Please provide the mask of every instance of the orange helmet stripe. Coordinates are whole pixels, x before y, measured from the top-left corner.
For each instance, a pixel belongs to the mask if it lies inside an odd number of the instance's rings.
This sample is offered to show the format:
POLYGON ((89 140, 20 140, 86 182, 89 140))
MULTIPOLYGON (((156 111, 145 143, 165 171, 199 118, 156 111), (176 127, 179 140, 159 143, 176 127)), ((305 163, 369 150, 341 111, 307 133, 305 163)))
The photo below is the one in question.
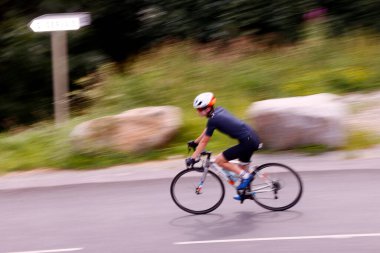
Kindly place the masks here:
POLYGON ((216 103, 216 99, 214 96, 209 103, 208 106, 212 106, 216 103))

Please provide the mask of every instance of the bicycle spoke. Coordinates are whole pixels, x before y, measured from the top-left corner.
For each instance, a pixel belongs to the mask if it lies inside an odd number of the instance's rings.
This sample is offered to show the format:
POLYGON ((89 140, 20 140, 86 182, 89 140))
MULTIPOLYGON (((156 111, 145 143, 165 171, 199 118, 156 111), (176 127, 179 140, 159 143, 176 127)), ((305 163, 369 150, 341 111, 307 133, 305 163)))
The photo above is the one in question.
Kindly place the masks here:
POLYGON ((257 203, 261 206, 267 209, 277 211, 285 210, 295 205, 299 200, 302 194, 302 183, 297 173, 287 166, 280 164, 272 163, 260 166, 257 170, 255 178, 251 184, 251 193, 257 203))
POLYGON ((190 169, 180 172, 174 179, 172 183, 171 190, 172 197, 175 203, 182 209, 188 212, 196 214, 200 214, 209 212, 213 210, 218 207, 221 203, 224 197, 224 185, 216 175, 212 172, 208 172, 206 179, 202 184, 200 184, 202 179, 203 172, 198 171, 190 169))

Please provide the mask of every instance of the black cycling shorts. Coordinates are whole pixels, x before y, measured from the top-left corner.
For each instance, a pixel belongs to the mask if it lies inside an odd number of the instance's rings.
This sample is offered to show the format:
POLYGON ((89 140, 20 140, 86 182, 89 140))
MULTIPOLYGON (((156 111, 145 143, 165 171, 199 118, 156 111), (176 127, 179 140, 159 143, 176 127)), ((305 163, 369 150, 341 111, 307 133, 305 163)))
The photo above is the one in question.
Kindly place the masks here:
POLYGON ((239 144, 229 148, 223 152, 223 154, 224 158, 228 161, 236 159, 238 159, 242 162, 250 162, 252 156, 254 152, 258 150, 259 146, 260 143, 256 141, 252 138, 248 137, 244 139, 239 141, 239 144))

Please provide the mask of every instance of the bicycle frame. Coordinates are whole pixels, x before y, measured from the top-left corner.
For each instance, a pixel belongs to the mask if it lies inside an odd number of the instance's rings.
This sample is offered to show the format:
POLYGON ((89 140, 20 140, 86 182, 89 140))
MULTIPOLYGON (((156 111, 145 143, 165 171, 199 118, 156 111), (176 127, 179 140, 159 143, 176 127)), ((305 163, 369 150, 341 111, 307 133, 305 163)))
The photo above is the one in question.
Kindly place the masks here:
MULTIPOLYGON (((216 164, 215 159, 211 160, 211 152, 204 151, 200 155, 198 160, 190 164, 186 158, 187 168, 181 171, 173 178, 170 188, 170 194, 175 204, 181 209, 189 213, 196 214, 205 214, 213 211, 221 205, 225 196, 225 185, 222 180, 227 182, 236 189, 237 185, 238 176, 216 164), (210 184, 208 188, 208 180, 210 184)), ((233 198, 240 201, 241 205, 247 199, 255 201, 260 206, 268 210, 275 211, 284 211, 296 205, 302 196, 303 188, 302 180, 296 171, 289 167, 283 164, 274 162, 262 164, 258 166, 254 166, 249 163, 244 163, 234 160, 229 162, 242 166, 254 176, 254 180, 245 188, 237 191, 238 196, 233 198)), ((189 149, 194 148, 188 145, 189 149)))
MULTIPOLYGON (((216 173, 220 177, 225 180, 228 184, 235 188, 235 180, 231 179, 228 174, 233 172, 228 172, 224 169, 220 167, 216 164, 214 160, 211 160, 211 152, 203 151, 200 156, 207 156, 202 165, 203 172, 198 186, 195 193, 200 194, 204 183, 206 181, 207 173, 209 169, 216 173)), ((264 174, 256 171, 255 170, 256 167, 253 166, 249 163, 245 163, 238 161, 229 161, 232 163, 243 166, 248 166, 248 170, 250 173, 254 172, 256 176, 263 177, 267 183, 245 192, 245 194, 251 195, 253 196, 259 193, 270 192, 276 191, 275 187, 273 187, 273 181, 264 174)))

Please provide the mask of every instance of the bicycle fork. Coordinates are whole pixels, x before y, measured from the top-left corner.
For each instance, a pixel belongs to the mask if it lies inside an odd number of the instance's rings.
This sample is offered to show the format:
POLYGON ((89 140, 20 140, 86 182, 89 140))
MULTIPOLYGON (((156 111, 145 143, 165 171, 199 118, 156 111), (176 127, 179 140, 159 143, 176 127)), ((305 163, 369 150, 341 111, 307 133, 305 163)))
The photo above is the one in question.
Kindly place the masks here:
POLYGON ((207 171, 208 173, 208 168, 204 168, 204 170, 202 176, 198 185, 195 190, 195 193, 198 195, 202 193, 203 186, 206 179, 207 171))

